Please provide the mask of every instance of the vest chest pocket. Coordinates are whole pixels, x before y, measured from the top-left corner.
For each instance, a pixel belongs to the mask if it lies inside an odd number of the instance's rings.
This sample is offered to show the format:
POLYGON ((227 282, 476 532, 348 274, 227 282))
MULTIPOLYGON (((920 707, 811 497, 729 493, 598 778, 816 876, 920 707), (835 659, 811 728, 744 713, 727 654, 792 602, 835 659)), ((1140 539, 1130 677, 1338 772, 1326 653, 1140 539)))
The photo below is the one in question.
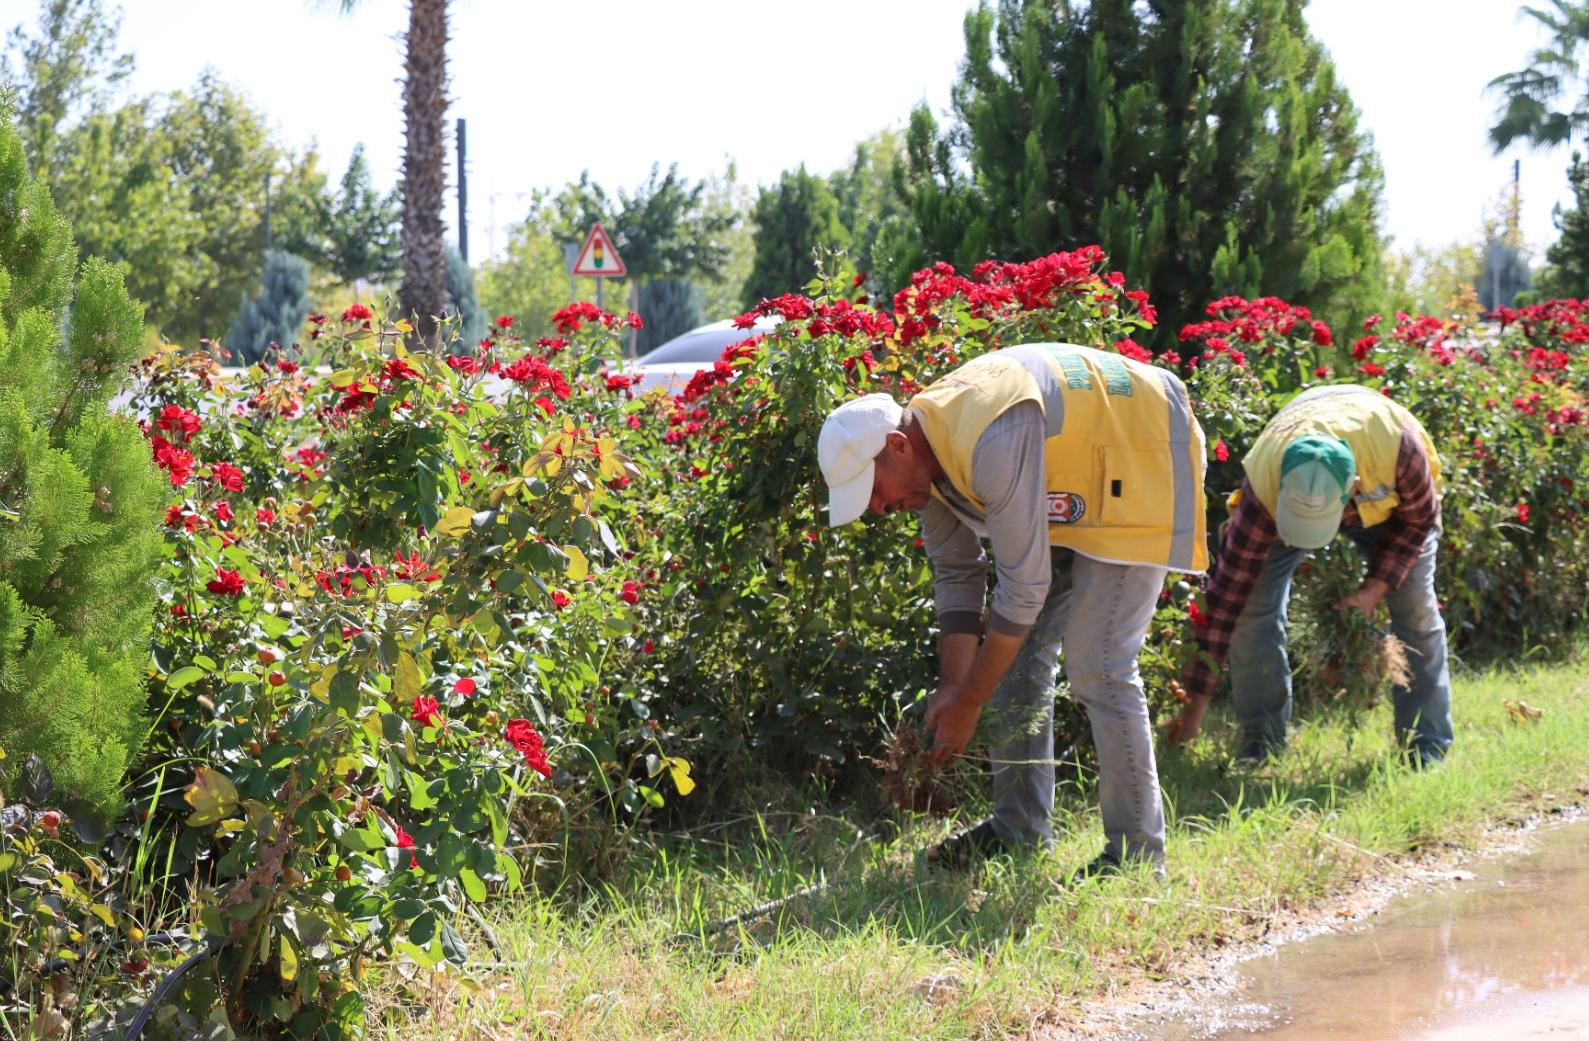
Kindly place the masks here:
POLYGON ((1150 526, 1161 523, 1173 510, 1174 488, 1169 445, 1162 448, 1137 448, 1117 446, 1101 446, 1100 451, 1101 485, 1097 513, 1099 522, 1115 527, 1150 526))

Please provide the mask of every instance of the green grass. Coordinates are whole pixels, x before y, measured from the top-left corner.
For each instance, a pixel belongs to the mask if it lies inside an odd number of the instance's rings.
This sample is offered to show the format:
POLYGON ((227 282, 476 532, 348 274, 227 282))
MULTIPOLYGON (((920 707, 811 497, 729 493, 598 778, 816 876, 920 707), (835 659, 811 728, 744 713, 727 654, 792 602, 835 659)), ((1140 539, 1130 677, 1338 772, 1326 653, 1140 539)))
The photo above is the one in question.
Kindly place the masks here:
POLYGON ((495 927, 506 958, 499 968, 375 988, 375 1036, 420 1041, 430 1038, 809 1038, 838 1039, 981 1038, 1026 1033, 1036 1021, 1063 1021, 1080 1004, 1138 979, 1172 976, 1191 954, 1258 938, 1273 918, 1320 903, 1364 875, 1385 871, 1388 858, 1437 844, 1469 845, 1486 827, 1555 805, 1589 800, 1589 664, 1576 664, 1467 677, 1456 684, 1457 743, 1445 765, 1420 774, 1397 764, 1387 705, 1369 714, 1354 731, 1344 718, 1323 718, 1301 728, 1285 758, 1256 771, 1231 766, 1228 724, 1216 717, 1201 745, 1160 762, 1170 824, 1168 881, 1141 875, 1063 888, 1062 879, 1101 848, 1101 831, 1084 785, 1061 794, 1060 847, 1051 854, 991 860, 981 871, 958 876, 922 871, 915 850, 942 834, 942 826, 916 821, 887 843, 867 843, 858 822, 816 814, 769 815, 664 838, 654 856, 639 858, 599 896, 525 900, 501 913, 495 927), (745 927, 678 945, 669 938, 757 902, 784 895, 827 877, 840 882, 745 927), (1519 698, 1544 711, 1538 722, 1514 722, 1503 705, 1519 698))

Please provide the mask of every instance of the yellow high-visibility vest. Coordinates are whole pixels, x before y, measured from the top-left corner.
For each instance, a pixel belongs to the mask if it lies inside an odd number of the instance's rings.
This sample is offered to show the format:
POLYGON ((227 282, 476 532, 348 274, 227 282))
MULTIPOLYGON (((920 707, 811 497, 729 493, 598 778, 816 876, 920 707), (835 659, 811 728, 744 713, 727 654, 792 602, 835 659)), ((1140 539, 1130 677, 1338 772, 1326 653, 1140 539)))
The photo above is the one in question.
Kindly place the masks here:
POLYGON ((1313 434, 1333 435, 1345 441, 1352 449, 1360 482, 1354 498, 1362 525, 1366 528, 1386 521, 1400 502, 1396 490, 1396 466, 1405 428, 1415 429, 1426 449, 1431 475, 1439 489, 1440 462, 1431 438, 1414 416, 1404 407, 1370 388, 1354 385, 1330 385, 1306 391, 1284 406, 1264 429, 1243 461, 1245 472, 1260 503, 1275 516, 1281 465, 1286 448, 1296 439, 1313 434))
POLYGON ((992 421, 1019 402, 1034 401, 1042 408, 1046 424, 1045 463, 1050 543, 1108 562, 1155 565, 1186 573, 1208 568, 1204 493, 1205 443, 1183 383, 1174 373, 1112 353, 1070 344, 1028 344, 995 351, 966 363, 913 398, 908 407, 917 414, 928 442, 952 487, 979 510, 987 510, 973 492, 971 466, 975 446, 992 421))

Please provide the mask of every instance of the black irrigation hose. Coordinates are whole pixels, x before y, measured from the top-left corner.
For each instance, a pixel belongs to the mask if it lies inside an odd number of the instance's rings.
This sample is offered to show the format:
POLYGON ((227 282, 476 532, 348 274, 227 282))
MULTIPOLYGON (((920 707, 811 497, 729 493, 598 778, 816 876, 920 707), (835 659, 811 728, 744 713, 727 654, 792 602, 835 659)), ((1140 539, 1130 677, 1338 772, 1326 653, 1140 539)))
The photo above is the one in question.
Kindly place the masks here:
POLYGON ((183 975, 202 960, 216 954, 226 946, 226 941, 211 939, 206 945, 195 951, 174 969, 166 975, 129 1025, 121 1041, 135 1041, 148 1021, 183 975))

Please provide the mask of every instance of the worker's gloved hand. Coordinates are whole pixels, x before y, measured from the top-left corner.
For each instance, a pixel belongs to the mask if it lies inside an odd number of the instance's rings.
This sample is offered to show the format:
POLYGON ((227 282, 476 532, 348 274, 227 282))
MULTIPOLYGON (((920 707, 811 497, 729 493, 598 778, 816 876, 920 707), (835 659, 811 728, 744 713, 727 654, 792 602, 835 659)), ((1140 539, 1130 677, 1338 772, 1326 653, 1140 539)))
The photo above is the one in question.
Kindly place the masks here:
POLYGON ((980 705, 972 704, 962 697, 960 688, 953 686, 940 686, 929 703, 925 720, 925 730, 933 741, 932 761, 940 765, 948 762, 951 758, 964 752, 974 733, 981 709, 980 705))
POLYGON ((1171 681, 1170 687, 1172 694, 1184 704, 1181 713, 1164 728, 1165 739, 1172 745, 1182 745, 1191 741, 1200 731, 1203 720, 1211 700, 1208 696, 1188 696, 1178 681, 1171 681))

